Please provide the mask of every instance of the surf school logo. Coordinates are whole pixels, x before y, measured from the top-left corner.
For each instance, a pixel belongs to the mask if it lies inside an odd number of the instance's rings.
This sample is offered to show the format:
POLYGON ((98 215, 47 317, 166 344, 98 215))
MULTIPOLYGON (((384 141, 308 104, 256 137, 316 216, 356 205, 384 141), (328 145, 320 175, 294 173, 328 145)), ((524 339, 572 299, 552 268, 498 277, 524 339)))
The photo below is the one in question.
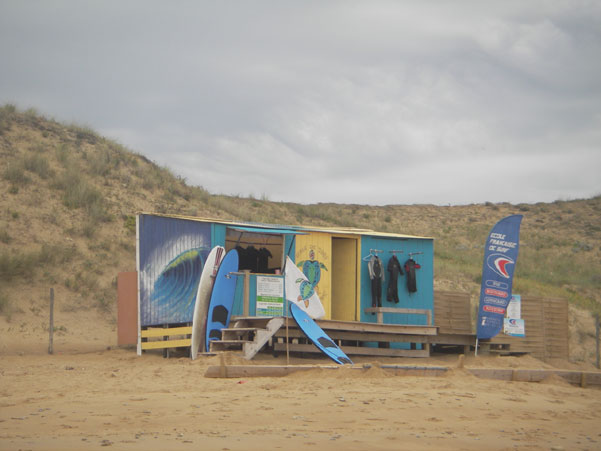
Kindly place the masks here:
POLYGON ((491 254, 487 259, 487 266, 497 274, 504 278, 509 279, 510 277, 507 266, 511 264, 515 264, 515 261, 502 254, 491 254))

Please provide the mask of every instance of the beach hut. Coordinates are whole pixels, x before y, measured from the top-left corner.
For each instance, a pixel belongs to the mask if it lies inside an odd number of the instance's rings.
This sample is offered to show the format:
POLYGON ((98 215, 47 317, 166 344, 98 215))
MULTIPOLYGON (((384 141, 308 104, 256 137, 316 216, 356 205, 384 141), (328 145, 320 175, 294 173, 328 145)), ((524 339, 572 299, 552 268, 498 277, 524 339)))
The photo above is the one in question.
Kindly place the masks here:
POLYGON ((287 255, 306 276, 313 290, 318 294, 325 311, 324 320, 344 322, 402 325, 433 325, 433 238, 387 233, 363 229, 272 225, 170 215, 138 214, 137 219, 138 323, 140 331, 150 327, 171 327, 191 322, 201 269, 208 254, 215 245, 225 246, 226 252, 236 248, 240 257, 233 315, 243 317, 268 317, 285 316, 284 283, 282 272, 287 255), (388 270, 392 260, 398 261, 397 272, 392 273, 388 270))

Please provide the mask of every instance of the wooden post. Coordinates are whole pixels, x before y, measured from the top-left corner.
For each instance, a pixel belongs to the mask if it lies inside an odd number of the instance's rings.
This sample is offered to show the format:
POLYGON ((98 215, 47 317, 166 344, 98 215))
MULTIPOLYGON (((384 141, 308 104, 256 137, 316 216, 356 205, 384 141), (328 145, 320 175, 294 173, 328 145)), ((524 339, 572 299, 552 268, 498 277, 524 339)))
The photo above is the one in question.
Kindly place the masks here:
POLYGON ((247 318, 249 315, 250 281, 250 270, 241 270, 244 274, 243 285, 243 315, 247 318))
POLYGON ((289 319, 288 300, 286 296, 285 298, 285 309, 286 311, 284 312, 285 316, 286 324, 285 322, 286 328, 285 327, 286 335, 285 333, 286 346, 286 366, 290 365, 289 356, 289 319))
POLYGON ((599 366, 599 316, 598 312, 595 316, 595 334, 597 338, 597 347, 596 345, 597 351, 597 368, 601 369, 601 366, 599 366))
POLYGON ((49 340, 48 353, 53 355, 53 342, 54 320, 54 289, 50 287, 50 296, 49 319, 49 340))

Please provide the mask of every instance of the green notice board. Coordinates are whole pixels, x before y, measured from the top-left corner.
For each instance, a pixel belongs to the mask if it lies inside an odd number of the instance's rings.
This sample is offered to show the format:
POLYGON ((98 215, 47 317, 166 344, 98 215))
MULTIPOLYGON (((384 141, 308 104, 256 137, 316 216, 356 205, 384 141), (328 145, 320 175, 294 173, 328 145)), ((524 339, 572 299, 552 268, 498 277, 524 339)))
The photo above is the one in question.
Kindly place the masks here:
POLYGON ((283 316, 284 285, 282 276, 256 276, 256 316, 283 316))

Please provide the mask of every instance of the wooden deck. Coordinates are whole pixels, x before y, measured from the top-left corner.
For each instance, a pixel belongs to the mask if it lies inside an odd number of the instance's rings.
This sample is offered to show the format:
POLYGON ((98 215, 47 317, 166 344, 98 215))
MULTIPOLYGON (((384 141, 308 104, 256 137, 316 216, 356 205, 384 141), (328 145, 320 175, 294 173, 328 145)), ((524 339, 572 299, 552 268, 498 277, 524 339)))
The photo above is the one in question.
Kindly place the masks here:
MULTIPOLYGON (((476 343, 473 335, 450 334, 438 335, 436 326, 428 325, 402 325, 328 320, 317 320, 316 323, 340 346, 343 351, 349 355, 405 357, 430 357, 432 343, 459 346, 472 346, 476 343)), ((321 352, 310 342, 292 319, 288 319, 288 328, 286 332, 286 317, 284 323, 280 329, 276 331, 266 349, 273 352, 285 352, 287 348, 290 352, 313 353, 319 354, 321 352)), ((255 317, 234 317, 231 322, 245 328, 262 327, 267 318, 255 317)))
MULTIPOLYGON (((467 353, 475 348, 476 340, 475 334, 439 333, 439 327, 431 325, 406 325, 329 320, 317 320, 316 322, 325 332, 348 356, 423 357, 429 357, 433 349, 439 352, 467 353)), ((317 354, 321 353, 298 327, 293 319, 289 318, 286 328, 286 317, 250 317, 238 316, 232 318, 230 329, 224 329, 222 340, 211 343, 211 352, 231 350, 240 350, 245 358, 250 359, 259 351, 278 353, 285 352, 317 354)), ((169 349, 190 347, 191 326, 145 328, 142 332, 142 350, 163 349, 164 356, 169 357, 169 349)), ((514 354, 516 349, 510 349, 510 343, 492 342, 480 342, 479 354, 514 354)))
MULTIPOLYGON (((316 320, 316 322, 332 340, 336 342, 347 355, 402 357, 430 357, 433 348, 442 351, 450 349, 458 353, 467 353, 474 349, 476 344, 476 334, 458 333, 439 333, 436 325, 405 325, 328 320, 316 320)), ((298 327, 292 318, 288 319, 288 330, 286 330, 286 318, 282 317, 282 325, 274 334, 263 350, 278 353, 288 351, 298 353, 322 353, 311 342, 298 327)), ((481 342, 479 353, 508 355, 522 352, 510 348, 509 343, 497 342, 481 342)), ((270 318, 260 317, 240 317, 232 317, 232 323, 244 330, 263 327, 270 318)))

